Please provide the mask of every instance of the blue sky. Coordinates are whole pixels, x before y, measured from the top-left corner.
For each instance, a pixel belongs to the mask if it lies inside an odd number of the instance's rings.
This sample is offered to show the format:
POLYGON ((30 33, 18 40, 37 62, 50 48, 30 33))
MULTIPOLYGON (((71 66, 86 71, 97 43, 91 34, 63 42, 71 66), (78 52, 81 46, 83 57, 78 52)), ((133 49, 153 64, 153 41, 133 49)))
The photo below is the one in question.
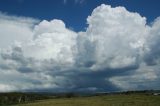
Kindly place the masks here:
POLYGON ((0 3, 0 11, 10 14, 19 16, 23 16, 37 18, 42 20, 44 19, 51 20, 56 18, 59 19, 63 20, 66 24, 67 26, 72 28, 76 31, 79 31, 84 30, 87 25, 86 22, 86 18, 91 14, 92 10, 98 6, 103 3, 106 4, 113 6, 113 7, 118 6, 123 6, 127 8, 127 10, 131 11, 132 12, 137 12, 146 17, 148 22, 152 22, 155 18, 159 16, 160 5, 159 7, 160 1, 158 0, 111 0, 77 0, 78 2, 75 0, 29 0, 1 0, 0 3))
POLYGON ((0 92, 21 91, 40 91, 63 92, 101 92, 135 90, 141 90, 160 89, 160 29, 160 14, 158 10, 160 10, 159 6, 160 2, 157 0, 104 0, 0 0, 0 92))

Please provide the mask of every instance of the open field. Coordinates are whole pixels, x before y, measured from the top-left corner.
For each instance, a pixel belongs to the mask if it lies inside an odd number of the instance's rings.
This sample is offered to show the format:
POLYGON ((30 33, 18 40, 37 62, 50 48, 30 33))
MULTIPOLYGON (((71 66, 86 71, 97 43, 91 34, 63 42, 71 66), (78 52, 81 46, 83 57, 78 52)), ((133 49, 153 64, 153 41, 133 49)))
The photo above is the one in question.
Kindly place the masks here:
POLYGON ((130 94, 128 95, 122 94, 114 95, 99 96, 85 97, 80 97, 64 98, 44 100, 38 101, 31 103, 22 104, 16 105, 14 106, 160 106, 160 96, 149 95, 141 94, 130 94))

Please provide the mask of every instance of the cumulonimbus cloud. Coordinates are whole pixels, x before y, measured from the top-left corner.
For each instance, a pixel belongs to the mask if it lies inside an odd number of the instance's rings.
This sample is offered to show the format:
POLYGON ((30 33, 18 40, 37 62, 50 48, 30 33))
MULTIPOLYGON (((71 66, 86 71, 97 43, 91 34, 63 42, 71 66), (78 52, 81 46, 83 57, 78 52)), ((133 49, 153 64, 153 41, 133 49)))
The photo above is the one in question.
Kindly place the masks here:
POLYGON ((158 84, 160 80, 159 75, 160 55, 159 43, 160 45, 160 35, 159 31, 160 27, 160 21, 158 17, 151 25, 147 25, 146 18, 137 13, 130 12, 123 7, 117 7, 113 8, 108 5, 103 4, 93 10, 92 14, 87 19, 88 26, 85 32, 75 32, 66 27, 64 22, 62 20, 54 19, 50 21, 45 20, 41 21, 34 19, 21 17, 9 16, 0 12, 0 34, 1 38, 0 43, 0 91, 35 91, 39 90, 60 91, 110 91, 121 90, 144 89, 159 89, 160 87, 158 84), (148 86, 149 82, 152 86, 148 86))

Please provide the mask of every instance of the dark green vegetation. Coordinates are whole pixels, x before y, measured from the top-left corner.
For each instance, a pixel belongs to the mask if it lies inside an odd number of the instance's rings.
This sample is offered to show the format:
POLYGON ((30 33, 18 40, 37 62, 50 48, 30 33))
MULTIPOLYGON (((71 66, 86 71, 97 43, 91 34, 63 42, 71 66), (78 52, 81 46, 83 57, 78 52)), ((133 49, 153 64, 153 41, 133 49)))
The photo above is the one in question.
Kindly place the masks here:
POLYGON ((21 103, 32 102, 36 100, 41 100, 48 99, 52 98, 48 95, 46 95, 31 93, 18 93, 14 92, 12 93, 0 93, 0 106, 9 105, 17 104, 21 103))
POLYGON ((130 92, 126 92, 108 93, 101 93, 91 94, 87 94, 75 93, 77 94, 71 93, 62 93, 58 94, 48 93, 40 93, 42 94, 36 93, 1 93, 0 96, 0 100, 1 106, 9 105, 20 106, 160 106, 160 94, 154 91, 128 91, 130 92))

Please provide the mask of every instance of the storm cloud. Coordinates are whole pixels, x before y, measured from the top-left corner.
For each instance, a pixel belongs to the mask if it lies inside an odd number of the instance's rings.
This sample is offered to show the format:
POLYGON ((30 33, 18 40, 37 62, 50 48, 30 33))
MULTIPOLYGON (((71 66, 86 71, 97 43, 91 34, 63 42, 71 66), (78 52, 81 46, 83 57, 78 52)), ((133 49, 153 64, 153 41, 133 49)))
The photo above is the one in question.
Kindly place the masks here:
POLYGON ((153 89, 160 89, 160 70, 160 46, 159 48, 160 40, 160 18, 155 19, 151 24, 147 24, 146 18, 137 13, 128 11, 123 7, 112 7, 109 5, 102 4, 93 10, 90 16, 88 16, 87 21, 88 26, 85 31, 80 32, 76 32, 66 27, 64 22, 62 20, 54 19, 50 21, 44 20, 41 21, 36 19, 23 17, 11 16, 0 12, 0 90, 1 92, 12 91, 50 91, 54 92, 77 91, 91 91, 89 92, 98 91, 98 92, 111 91, 153 89))

